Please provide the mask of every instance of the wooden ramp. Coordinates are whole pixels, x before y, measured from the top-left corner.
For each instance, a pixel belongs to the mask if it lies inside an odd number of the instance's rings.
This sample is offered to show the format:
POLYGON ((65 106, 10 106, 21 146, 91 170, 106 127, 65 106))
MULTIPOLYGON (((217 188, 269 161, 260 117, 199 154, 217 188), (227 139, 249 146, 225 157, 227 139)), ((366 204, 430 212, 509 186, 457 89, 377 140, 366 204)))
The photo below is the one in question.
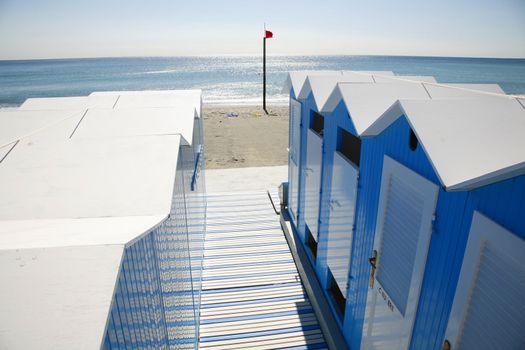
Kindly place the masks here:
MULTIPOLYGON (((266 191, 208 194, 207 226, 202 287, 200 325, 200 349, 298 349, 328 349, 312 307, 303 287, 293 259, 279 223, 279 217, 274 213, 266 191)), ((274 203, 279 202, 273 193, 274 203)))

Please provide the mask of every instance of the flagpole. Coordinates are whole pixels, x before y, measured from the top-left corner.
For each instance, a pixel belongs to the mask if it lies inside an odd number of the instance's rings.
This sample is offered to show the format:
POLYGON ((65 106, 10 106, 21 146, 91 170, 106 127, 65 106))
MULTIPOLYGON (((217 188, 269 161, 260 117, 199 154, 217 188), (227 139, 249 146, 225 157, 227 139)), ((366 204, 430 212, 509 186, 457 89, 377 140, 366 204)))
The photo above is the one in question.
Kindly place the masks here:
POLYGON ((263 109, 266 114, 268 114, 268 112, 266 108, 266 31, 263 40, 263 109))

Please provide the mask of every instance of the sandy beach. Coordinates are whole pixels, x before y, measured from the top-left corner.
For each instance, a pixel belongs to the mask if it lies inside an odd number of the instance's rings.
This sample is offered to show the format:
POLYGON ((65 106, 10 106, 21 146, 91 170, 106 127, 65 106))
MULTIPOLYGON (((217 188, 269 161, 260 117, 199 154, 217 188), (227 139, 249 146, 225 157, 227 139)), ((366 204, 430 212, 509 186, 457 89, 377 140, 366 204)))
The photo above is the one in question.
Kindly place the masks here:
POLYGON ((235 106, 209 105, 203 104, 205 136, 206 169, 213 169, 270 166, 283 165, 287 164, 288 130, 288 106, 268 106, 269 115, 264 114, 261 106, 235 106))

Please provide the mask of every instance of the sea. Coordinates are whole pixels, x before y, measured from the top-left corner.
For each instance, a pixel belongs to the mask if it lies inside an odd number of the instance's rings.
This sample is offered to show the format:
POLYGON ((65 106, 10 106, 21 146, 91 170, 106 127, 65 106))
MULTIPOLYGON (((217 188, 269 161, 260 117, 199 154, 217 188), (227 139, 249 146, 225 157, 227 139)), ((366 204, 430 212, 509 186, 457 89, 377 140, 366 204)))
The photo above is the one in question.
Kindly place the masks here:
MULTIPOLYGON (((259 104, 262 100, 262 58, 258 56, 204 56, 200 57, 141 57, 28 60, 0 60, 0 107, 15 107, 29 97, 80 96, 96 91, 121 90, 202 89, 204 102, 216 104, 259 104)), ((287 72, 301 70, 389 70, 399 75, 433 75, 440 83, 497 83, 508 94, 525 95, 525 59, 383 56, 268 56, 267 61, 267 99, 269 104, 286 104, 288 96, 282 90, 287 72)))

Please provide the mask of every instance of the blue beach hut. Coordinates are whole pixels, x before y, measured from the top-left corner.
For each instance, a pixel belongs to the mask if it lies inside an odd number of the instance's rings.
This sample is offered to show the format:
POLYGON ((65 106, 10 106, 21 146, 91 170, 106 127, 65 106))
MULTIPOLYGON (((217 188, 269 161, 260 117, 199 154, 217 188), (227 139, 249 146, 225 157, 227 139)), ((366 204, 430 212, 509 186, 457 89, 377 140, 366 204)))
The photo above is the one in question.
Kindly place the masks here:
MULTIPOLYGON (((289 209, 294 225, 299 230, 301 240, 310 241, 311 246, 315 246, 317 239, 317 217, 318 205, 309 205, 305 208, 305 203, 318 203, 320 172, 320 159, 319 154, 321 147, 323 117, 319 112, 319 107, 324 103, 338 82, 373 83, 374 79, 371 75, 377 73, 385 76, 394 75, 390 71, 381 72, 323 71, 316 72, 291 72, 285 85, 285 90, 290 90, 290 154, 289 209), (311 227, 306 226, 305 221, 307 216, 311 227), (306 232, 307 229, 315 233, 309 236, 306 232), (305 202, 305 196, 313 198, 305 202), (310 143, 311 152, 306 151, 310 143), (312 142, 308 143, 309 136, 312 142), (310 155, 308 160, 306 155, 310 155)), ((315 248, 312 253, 315 255, 315 248)))
MULTIPOLYGON (((304 86, 310 76, 314 81, 314 87, 318 86, 315 77, 326 77, 330 83, 328 89, 321 88, 323 91, 319 94, 323 95, 322 100, 326 99, 337 82, 342 81, 365 82, 374 82, 373 74, 377 74, 382 77, 393 76, 393 72, 389 71, 368 71, 364 72, 342 71, 297 71, 293 72, 289 72, 283 88, 283 93, 289 93, 290 98, 289 109, 289 175, 288 198, 288 208, 293 223, 295 227, 304 226, 299 224, 299 209, 302 199, 301 195, 304 191, 302 182, 303 178, 304 168, 300 171, 301 157, 305 156, 306 152, 305 147, 301 146, 307 134, 307 127, 303 128, 303 124, 308 126, 312 111, 305 104, 308 100, 311 89, 308 87, 302 92, 304 86), (307 125, 302 123, 308 119, 307 125)), ((303 228, 300 232, 304 232, 303 228)), ((316 103, 316 106, 321 104, 316 103)))
MULTIPOLYGON (((453 84, 446 86, 435 84, 433 77, 393 77, 372 75, 373 83, 339 83, 331 95, 326 97, 326 92, 333 88, 334 77, 307 77, 299 97, 307 97, 303 101, 303 108, 308 111, 304 117, 313 116, 315 112, 323 117, 323 131, 324 139, 322 145, 319 197, 310 206, 317 206, 319 216, 317 238, 314 245, 311 238, 304 243, 311 248, 313 244, 318 258, 313 262, 326 295, 331 302, 332 312, 337 314, 346 339, 350 346, 354 348, 360 346, 364 309, 363 296, 358 291, 358 281, 365 283, 370 275, 357 280, 355 272, 349 273, 352 261, 352 269, 357 271, 364 266, 354 267, 358 258, 363 258, 362 252, 352 245, 360 246, 363 235, 359 229, 364 214, 371 213, 376 214, 378 208, 370 208, 369 197, 361 198, 368 192, 361 189, 367 184, 361 180, 361 170, 365 174, 371 171, 369 162, 361 163, 368 146, 366 140, 360 140, 373 123, 399 99, 429 100, 434 99, 466 99, 489 98, 476 90, 484 90, 490 93, 504 93, 497 85, 471 85, 453 84), (357 250, 362 256, 352 259, 351 252, 357 250), (354 234, 359 238, 354 242, 354 234)), ((308 138, 304 138, 301 146, 306 154, 302 157, 308 165, 308 138)), ((297 232, 302 236, 301 221, 297 232)), ((305 193, 306 203, 311 198, 305 193)), ((372 132, 365 137, 373 136, 372 132)), ((312 168, 306 164, 305 168, 312 168)), ((305 207, 309 205, 303 202, 305 207)))
MULTIPOLYGON (((359 203, 358 194, 361 185, 359 180, 360 168, 367 165, 360 162, 363 151, 361 144, 361 133, 399 98, 429 99, 428 92, 420 81, 434 81, 432 77, 399 77, 399 81, 389 77, 389 83, 339 83, 334 92, 324 100, 322 106, 316 106, 325 117, 325 136, 323 152, 321 192, 319 202, 315 203, 319 209, 318 258, 315 265, 317 274, 332 308, 332 312, 337 315, 341 328, 346 329, 354 324, 352 313, 354 303, 353 294, 348 292, 352 243, 356 214, 356 207, 359 203)), ((347 330, 344 335, 349 339, 347 330)), ((376 75, 373 80, 378 80, 376 75)))
POLYGON ((323 76, 308 76, 300 92, 298 97, 303 103, 301 138, 301 148, 299 174, 300 178, 298 194, 299 217, 297 227, 300 237, 306 244, 314 261, 317 257, 318 241, 319 203, 320 202, 324 139, 325 117, 320 113, 320 106, 324 105, 335 86, 340 82, 373 83, 372 74, 352 72, 341 72, 341 75, 323 76))
POLYGON ((283 92, 288 93, 290 97, 289 102, 289 152, 288 159, 289 167, 288 206, 290 216, 294 225, 297 226, 299 195, 299 186, 300 178, 299 167, 300 163, 302 131, 301 130, 303 109, 303 101, 299 98, 299 94, 308 76, 308 75, 337 76, 341 75, 340 71, 297 71, 288 73, 288 75, 283 88, 283 92))
POLYGON ((522 217, 525 212, 525 141, 522 136, 525 131, 525 110, 516 98, 480 93, 476 97, 464 88, 441 90, 449 96, 464 96, 457 99, 399 100, 364 132, 362 162, 368 165, 362 169, 360 201, 350 276, 355 285, 350 290, 355 296, 353 344, 362 348, 439 349, 443 348, 484 349, 498 348, 513 349, 522 348, 525 341, 522 330, 525 309, 520 300, 518 284, 525 282, 525 268, 519 263, 525 252, 525 222, 522 217))

